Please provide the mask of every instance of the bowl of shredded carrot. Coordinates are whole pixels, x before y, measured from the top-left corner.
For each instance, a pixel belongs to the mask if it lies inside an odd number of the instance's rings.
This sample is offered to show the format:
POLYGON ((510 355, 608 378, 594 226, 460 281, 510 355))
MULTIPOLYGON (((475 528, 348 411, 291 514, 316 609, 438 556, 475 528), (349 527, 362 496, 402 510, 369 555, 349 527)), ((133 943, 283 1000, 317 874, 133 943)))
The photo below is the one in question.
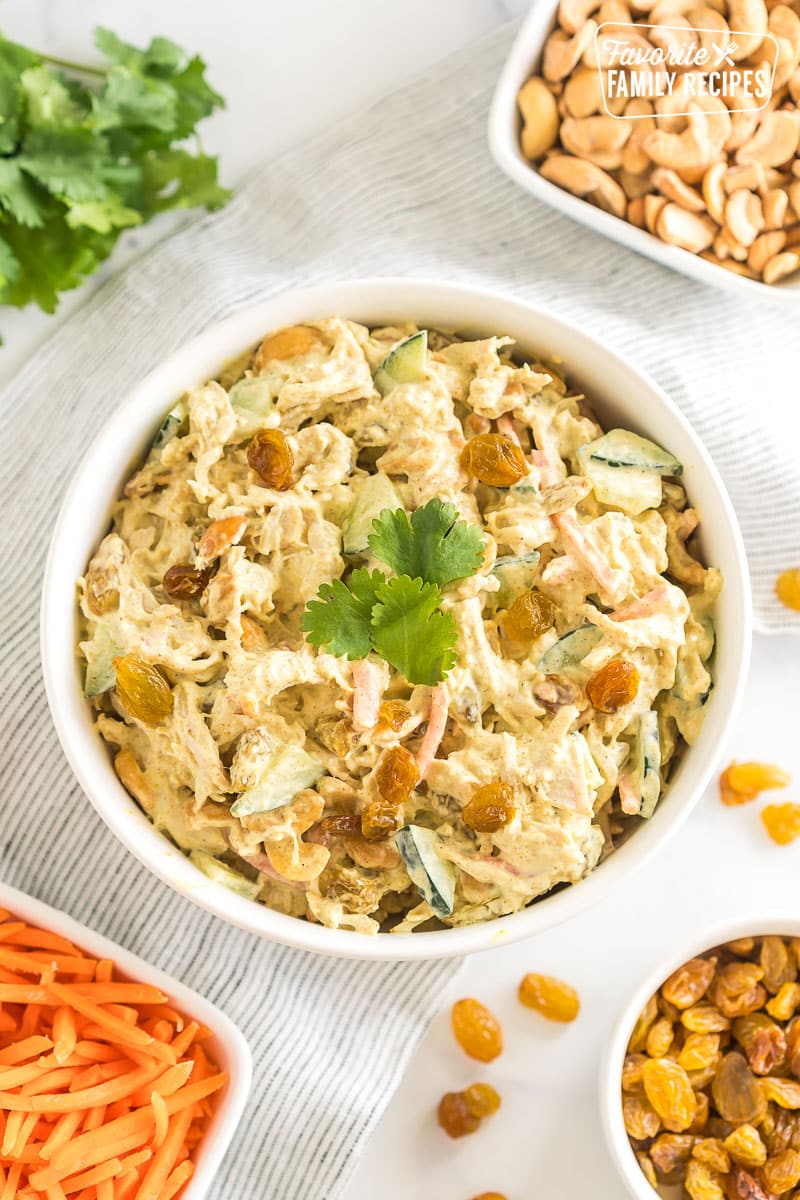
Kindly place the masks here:
POLYGON ((114 943, 21 892, 0 884, 0 1200, 198 1200, 205 1195, 241 1116, 250 1086, 250 1051, 240 1031, 207 1000, 114 943))

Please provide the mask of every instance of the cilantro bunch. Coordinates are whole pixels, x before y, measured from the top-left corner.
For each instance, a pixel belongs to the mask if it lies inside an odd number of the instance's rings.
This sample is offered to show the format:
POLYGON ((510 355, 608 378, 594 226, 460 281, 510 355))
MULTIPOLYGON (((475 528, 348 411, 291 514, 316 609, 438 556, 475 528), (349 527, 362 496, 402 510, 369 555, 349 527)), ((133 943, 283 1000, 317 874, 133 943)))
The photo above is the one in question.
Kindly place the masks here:
POLYGON ((55 310, 60 292, 79 286, 111 252, 123 228, 141 224, 164 210, 202 206, 211 209, 224 205, 230 193, 217 182, 217 160, 186 144, 199 122, 225 103, 205 80, 205 64, 165 38, 155 38, 144 51, 123 42, 108 30, 96 29, 94 42, 110 63, 103 69, 79 66, 52 59, 0 38, 0 303, 21 307, 33 301, 48 313, 55 310))
POLYGON ((316 598, 308 603, 300 624, 310 644, 325 648, 333 655, 363 660, 372 650, 416 685, 439 683, 456 662, 457 629, 452 615, 441 610, 442 589, 448 584, 476 573, 482 563, 484 543, 479 530, 458 519, 454 505, 433 499, 408 516, 404 510, 382 510, 367 541, 374 556, 396 573, 389 578, 380 570, 355 569, 346 584, 341 578, 320 586, 316 598))

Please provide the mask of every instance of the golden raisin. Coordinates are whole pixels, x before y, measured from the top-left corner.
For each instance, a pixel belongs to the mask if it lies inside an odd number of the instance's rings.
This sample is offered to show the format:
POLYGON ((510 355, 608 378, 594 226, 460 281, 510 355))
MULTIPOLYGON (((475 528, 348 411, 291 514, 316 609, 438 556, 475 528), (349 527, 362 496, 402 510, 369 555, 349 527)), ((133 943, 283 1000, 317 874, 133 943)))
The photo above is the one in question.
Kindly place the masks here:
POLYGON ((501 1102, 500 1094, 489 1084, 480 1082, 469 1086, 463 1092, 465 1102, 469 1111, 480 1119, 492 1115, 499 1109, 501 1102))
POLYGON ((533 1009, 549 1020, 565 1023, 575 1020, 579 1013, 580 1003, 577 992, 568 984, 556 978, 539 974, 530 973, 525 975, 519 986, 518 996, 521 1003, 527 1007, 533 1009))
POLYGON ((271 361, 283 361, 292 359, 308 353, 320 340, 318 333, 305 325, 289 326, 266 337, 260 344, 256 353, 255 362, 256 370, 260 371, 271 361))
POLYGON ((497 1020, 485 1006, 474 998, 461 999, 453 1005, 451 1017, 453 1032, 460 1046, 471 1057, 484 1062, 492 1061, 502 1052, 503 1046, 502 1030, 497 1020))
POLYGON ((797 975, 796 962, 790 952, 783 938, 772 935, 767 935, 762 939, 760 961, 763 972, 763 984, 771 994, 777 993, 784 984, 795 980, 797 975))
POLYGON ((800 1109, 800 1083, 796 1080, 774 1076, 767 1076, 758 1081, 764 1098, 777 1104, 782 1108, 791 1109, 800 1109))
POLYGON ((495 832, 510 823, 515 816, 516 808, 513 788, 508 784, 501 781, 497 781, 478 788, 462 811, 463 821, 471 828, 478 832, 495 832))
POLYGON ((400 812, 398 804, 379 798, 364 805, 360 820, 360 828, 361 836, 367 841, 381 841, 391 836, 399 828, 400 820, 400 812))
POLYGON ((493 1192, 485 1192, 473 1198, 473 1200, 508 1200, 505 1196, 499 1193, 493 1192))
POLYGON ((766 1102, 755 1076, 743 1055, 735 1051, 725 1055, 717 1067, 715 1077, 711 1087, 713 1100, 720 1115, 724 1120, 736 1123, 745 1123, 758 1124, 766 1111, 766 1102))
POLYGON ((725 1032, 731 1028, 731 1020, 726 1017, 711 1003, 703 1002, 692 1006, 684 1011, 681 1016, 681 1022, 690 1032, 705 1033, 725 1032))
POLYGON ((637 1141, 643 1141, 653 1137, 658 1133, 661 1127, 661 1120, 644 1093, 643 1088, 632 1092, 623 1093, 622 1102, 623 1121, 627 1132, 631 1138, 637 1141))
POLYGON ((728 1194, 735 1200, 775 1200, 772 1196, 765 1191, 753 1175, 737 1164, 733 1169, 728 1179, 728 1194))
POLYGON ((724 1145, 733 1160, 747 1167, 760 1167, 766 1162, 767 1154, 766 1148, 757 1129, 751 1124, 745 1123, 738 1126, 724 1139, 724 1145))
POLYGON ((782 1062, 786 1053, 786 1038, 782 1029, 764 1013, 755 1012, 736 1019, 733 1028, 734 1037, 744 1050, 751 1068, 757 1074, 763 1075, 768 1073, 782 1062))
POLYGON ((776 581, 775 588, 778 599, 788 608, 800 612, 800 567, 786 570, 779 575, 776 581))
POLYGON ((383 731, 399 732, 411 715, 408 706, 401 701, 395 700, 391 700, 380 703, 377 730, 383 731))
POLYGON ((501 621, 502 630, 509 640, 517 642, 531 642, 552 627, 555 619, 555 608, 552 602, 539 591, 534 589, 519 596, 502 616, 501 621))
POLYGON ((680 967, 666 980, 661 989, 661 995, 678 1009, 685 1010, 697 1004, 705 995, 714 977, 716 966, 716 960, 708 960, 701 958, 694 958, 689 960, 680 967))
POLYGON ((650 1149, 650 1157, 657 1170, 662 1174, 667 1175, 687 1162, 695 1140, 691 1134, 676 1134, 662 1133, 656 1138, 650 1149))
POLYGON ((646 1055, 638 1053, 628 1053, 625 1058, 622 1071, 622 1086, 623 1090, 634 1090, 641 1082, 642 1077, 641 1070, 643 1064, 646 1060, 646 1055))
POLYGON ((613 660, 594 674, 589 680, 586 686, 587 695, 594 708, 603 713, 613 714, 636 698, 639 686, 639 674, 635 665, 624 660, 613 660))
POLYGON ((515 441, 505 435, 494 433, 485 433, 472 438, 466 443, 461 456, 461 466, 469 475, 483 483, 497 487, 508 487, 516 483, 527 474, 528 468, 522 451, 515 441))
POLYGON ((795 1187, 800 1181, 800 1153, 792 1148, 788 1148, 767 1161, 763 1169, 763 1181, 767 1189, 775 1195, 779 1195, 795 1187))
POLYGON ((725 1194, 719 1173, 707 1164, 691 1158, 687 1165, 684 1187, 691 1200, 725 1200, 725 1194))
POLYGON ((113 659, 116 676, 116 691, 127 713, 131 716, 149 725, 158 725, 172 713, 174 700, 171 687, 159 669, 137 655, 130 654, 113 659))
POLYGON ((788 845, 800 835, 800 804, 790 802, 778 805, 774 804, 765 806, 761 813, 761 817, 769 835, 773 841, 780 845, 788 845))
POLYGON ((687 1072, 706 1069, 716 1063, 719 1057, 720 1038, 718 1034, 706 1034, 690 1033, 686 1038, 679 1052, 677 1061, 687 1072))
POLYGON ((655 996, 651 996, 636 1020, 629 1042, 628 1048, 629 1052, 634 1053, 644 1050, 648 1032, 658 1015, 658 1004, 655 996))
POLYGON ((288 490, 292 485, 292 472, 294 458, 285 436, 279 429, 263 429, 256 432, 248 445, 247 454, 248 465, 257 473, 264 485, 279 491, 288 490))
POLYGON ((190 599, 198 596, 203 592, 211 577, 211 569, 199 570, 188 564, 175 564, 167 569, 162 580, 162 586, 169 596, 178 599, 190 599))
POLYGON ((772 764, 759 762, 731 763, 726 772, 728 785, 736 791, 746 793, 760 793, 761 791, 786 787, 790 781, 790 775, 778 766, 772 764))
POLYGON ((463 1092, 451 1092, 445 1094, 440 1100, 437 1112, 438 1123, 451 1138, 458 1138, 475 1132, 480 1124, 480 1118, 474 1115, 468 1107, 463 1092))
POLYGON ((388 749, 382 756, 376 770, 376 786, 381 796, 387 803, 398 806, 407 800, 419 781, 419 772, 413 755, 403 746, 395 746, 388 749))
POLYGON ((800 1005, 800 983, 794 982, 787 982, 782 984, 778 991, 766 1004, 766 1009, 770 1016, 781 1021, 787 1021, 791 1019, 800 1005))
POLYGON ((719 1173, 726 1174, 730 1171, 731 1165, 729 1154, 723 1144, 718 1138, 710 1137, 697 1140, 692 1150, 692 1157, 697 1160, 706 1164, 719 1173))
POLYGON ((669 1050, 674 1038, 672 1023, 668 1018, 661 1016, 654 1024, 649 1031, 646 1044, 647 1055, 656 1058, 665 1056, 669 1050))
POLYGON ((642 1073, 644 1088, 648 1100, 668 1131, 680 1133, 690 1126, 696 1114, 697 1104, 696 1098, 687 1074, 675 1061, 667 1058, 650 1059, 643 1064, 642 1073))
POLYGON ((746 1015, 762 1007, 767 997, 766 991, 760 982, 764 972, 759 965, 747 962, 731 962, 720 968, 709 993, 710 998, 716 1005, 722 1014, 730 1018, 746 1015))

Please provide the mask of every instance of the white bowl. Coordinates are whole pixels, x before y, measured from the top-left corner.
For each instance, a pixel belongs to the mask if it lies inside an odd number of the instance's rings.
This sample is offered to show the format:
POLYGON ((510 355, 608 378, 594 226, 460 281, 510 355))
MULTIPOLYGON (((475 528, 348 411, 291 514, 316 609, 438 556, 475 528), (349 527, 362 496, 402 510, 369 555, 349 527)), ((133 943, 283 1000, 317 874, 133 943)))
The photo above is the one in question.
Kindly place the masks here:
POLYGON ((580 330, 521 301, 481 289, 405 279, 345 282, 282 294, 237 314, 204 332, 149 375, 111 415, 87 453, 65 497, 52 538, 44 577, 41 618, 41 643, 44 678, 54 723, 73 771, 102 818, 126 846, 162 880, 203 907, 238 926, 286 944, 328 954, 386 960, 450 957, 507 943, 550 927, 595 903, 661 844, 688 814, 711 777, 742 695, 750 648, 750 592, 745 554, 732 507, 713 463, 686 420, 658 386, 630 363, 580 330), (107 749, 93 728, 92 711, 82 695, 76 660, 75 583, 107 529, 112 504, 168 408, 182 391, 205 380, 269 329, 337 313, 372 325, 412 318, 423 325, 476 333, 502 332, 516 338, 522 350, 561 357, 572 380, 589 392, 604 421, 645 433, 667 447, 683 462, 688 493, 703 515, 703 550, 708 562, 721 567, 726 581, 719 608, 717 683, 700 739, 682 758, 657 813, 585 881, 558 892, 515 915, 470 927, 407 935, 366 935, 330 929, 270 910, 211 881, 154 828, 117 779, 107 749))
POLYGON ((67 915, 4 883, 0 883, 0 906, 21 919, 65 937, 97 958, 112 959, 127 977, 156 987, 169 995, 177 1008, 209 1029, 212 1035, 208 1043, 212 1057, 229 1076, 229 1081, 221 1093, 208 1129, 194 1156, 195 1170, 181 1194, 181 1200, 203 1200, 240 1121, 250 1088, 252 1069, 250 1049, 242 1033, 216 1006, 178 981, 112 941, 74 920, 67 915))
POLYGON ((519 141, 521 120, 517 104, 517 93, 528 77, 538 69, 545 42, 555 26, 559 0, 537 0, 521 27, 506 61, 494 94, 489 119, 489 145, 495 161, 511 179, 544 203, 592 229, 648 257, 701 282, 739 293, 759 302, 766 300, 791 305, 800 304, 800 277, 770 285, 738 275, 685 250, 665 243, 652 234, 608 213, 548 181, 523 157, 519 141))
POLYGON ((615 1025, 601 1066, 599 1099, 602 1123, 612 1157, 631 1195, 638 1200, 656 1200, 658 1194, 643 1175, 623 1123, 621 1100, 621 1075, 628 1042, 634 1025, 646 1002, 675 970, 688 960, 726 942, 742 937, 769 934, 800 937, 800 918, 771 913, 760 916, 739 917, 727 920, 695 934, 650 972, 634 993, 615 1025))

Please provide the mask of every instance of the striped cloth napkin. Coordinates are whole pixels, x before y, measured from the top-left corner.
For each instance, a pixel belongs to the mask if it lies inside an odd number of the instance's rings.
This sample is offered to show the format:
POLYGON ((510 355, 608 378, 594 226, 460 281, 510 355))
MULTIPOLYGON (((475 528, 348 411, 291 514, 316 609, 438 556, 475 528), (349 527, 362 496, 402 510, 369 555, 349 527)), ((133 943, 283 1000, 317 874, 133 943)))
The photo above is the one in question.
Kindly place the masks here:
POLYGON ((512 36, 506 29, 433 70, 405 91, 258 169, 225 211, 189 225, 110 282, 46 344, 6 391, 0 404, 3 540, 0 741, 2 798, 2 872, 5 879, 101 930, 205 994, 241 1025, 254 1052, 255 1081, 247 1115, 212 1192, 216 1200, 333 1198, 382 1112, 457 964, 375 965, 318 959, 259 941, 205 914, 157 881, 117 844, 76 787, 60 753, 46 708, 38 661, 37 611, 44 554, 60 498, 81 455, 115 405, 146 371, 212 322, 288 286, 361 275, 412 274, 497 285, 550 306, 635 357, 681 405, 707 442, 731 489, 748 542, 760 628, 778 630, 790 622, 771 600, 772 577, 797 554, 800 496, 795 465, 797 431, 768 429, 771 402, 785 389, 796 327, 777 306, 760 311, 662 269, 548 211, 504 179, 489 159, 484 132, 490 94, 512 36))

